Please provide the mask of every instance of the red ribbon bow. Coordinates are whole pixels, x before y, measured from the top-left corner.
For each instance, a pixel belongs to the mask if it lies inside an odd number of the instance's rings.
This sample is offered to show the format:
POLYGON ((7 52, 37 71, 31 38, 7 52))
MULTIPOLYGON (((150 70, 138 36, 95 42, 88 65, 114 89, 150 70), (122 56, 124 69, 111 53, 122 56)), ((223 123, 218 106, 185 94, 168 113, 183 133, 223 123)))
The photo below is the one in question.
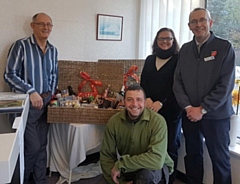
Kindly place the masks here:
POLYGON ((96 86, 102 86, 102 82, 99 80, 95 80, 91 79, 90 75, 86 72, 81 71, 80 74, 80 75, 84 80, 80 84, 78 88, 79 93, 78 96, 83 97, 88 97, 92 96, 96 97, 96 96, 98 93, 96 86), (89 84, 92 90, 92 92, 81 92, 81 90, 83 87, 87 82, 88 81, 91 83, 89 84))
POLYGON ((128 77, 133 77, 131 78, 135 79, 136 82, 139 82, 140 81, 139 77, 134 73, 138 70, 138 67, 136 65, 132 65, 129 69, 127 73, 124 74, 124 85, 126 90, 127 88, 126 83, 128 79, 128 77))

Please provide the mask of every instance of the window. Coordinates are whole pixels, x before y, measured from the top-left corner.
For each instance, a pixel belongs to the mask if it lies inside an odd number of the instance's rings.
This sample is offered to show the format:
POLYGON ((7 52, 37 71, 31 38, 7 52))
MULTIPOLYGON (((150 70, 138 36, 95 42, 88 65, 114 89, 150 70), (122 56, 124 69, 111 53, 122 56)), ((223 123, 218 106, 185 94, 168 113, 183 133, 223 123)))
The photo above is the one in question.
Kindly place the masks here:
POLYGON ((141 0, 140 7, 140 14, 139 37, 139 51, 138 58, 145 59, 148 55, 152 53, 152 44, 155 36, 158 30, 163 27, 167 27, 172 28, 174 32, 180 46, 185 43, 192 39, 193 36, 191 32, 188 27, 189 13, 195 8, 200 7, 204 7, 205 3, 205 0, 141 0))
MULTIPOLYGON (((236 65, 240 67, 240 18, 239 20, 240 15, 239 8, 240 4, 240 0, 207 0, 206 2, 206 6, 209 11, 210 11, 212 18, 214 22, 213 24, 212 31, 217 35, 228 40, 232 43, 235 50, 236 58, 236 65)), ((239 125, 238 136, 239 142, 240 140, 240 127, 239 125)))
POLYGON ((240 15, 239 8, 240 4, 240 0, 207 0, 206 8, 210 11, 212 18, 214 22, 213 24, 212 31, 217 35, 228 40, 232 43, 235 50, 236 56, 236 63, 239 67, 240 65, 240 18, 239 20, 240 15))

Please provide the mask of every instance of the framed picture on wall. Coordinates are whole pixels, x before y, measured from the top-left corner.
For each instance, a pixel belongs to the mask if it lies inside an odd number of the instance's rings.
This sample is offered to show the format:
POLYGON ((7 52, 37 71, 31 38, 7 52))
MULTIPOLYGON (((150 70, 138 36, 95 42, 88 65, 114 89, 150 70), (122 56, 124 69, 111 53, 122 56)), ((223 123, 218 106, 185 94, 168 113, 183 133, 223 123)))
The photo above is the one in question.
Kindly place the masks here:
POLYGON ((96 39, 98 40, 115 41, 121 41, 122 39, 123 20, 123 17, 121 16, 109 15, 101 14, 97 14, 97 30, 96 39))

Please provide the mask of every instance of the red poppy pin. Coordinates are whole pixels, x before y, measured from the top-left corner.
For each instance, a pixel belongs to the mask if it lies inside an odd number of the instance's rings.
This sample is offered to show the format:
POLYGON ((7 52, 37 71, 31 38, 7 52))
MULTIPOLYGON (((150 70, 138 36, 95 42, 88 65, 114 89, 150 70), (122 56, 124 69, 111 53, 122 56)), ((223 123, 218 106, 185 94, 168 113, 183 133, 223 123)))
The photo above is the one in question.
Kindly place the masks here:
POLYGON ((211 56, 215 56, 214 57, 217 55, 217 51, 211 51, 211 56))

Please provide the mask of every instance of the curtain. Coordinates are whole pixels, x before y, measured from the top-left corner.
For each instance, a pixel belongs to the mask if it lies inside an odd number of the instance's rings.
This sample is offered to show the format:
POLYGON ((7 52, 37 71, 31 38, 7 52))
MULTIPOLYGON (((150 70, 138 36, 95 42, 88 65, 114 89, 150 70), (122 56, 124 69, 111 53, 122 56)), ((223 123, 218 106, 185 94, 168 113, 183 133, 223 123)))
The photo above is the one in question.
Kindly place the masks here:
POLYGON ((188 27, 189 14, 194 8, 201 7, 205 7, 205 0, 141 0, 140 7, 140 13, 139 36, 139 50, 138 52, 139 58, 144 59, 150 54, 152 53, 152 44, 158 30, 163 27, 167 27, 172 28, 174 32, 177 40, 180 46, 184 43, 192 39, 192 34, 188 27))

